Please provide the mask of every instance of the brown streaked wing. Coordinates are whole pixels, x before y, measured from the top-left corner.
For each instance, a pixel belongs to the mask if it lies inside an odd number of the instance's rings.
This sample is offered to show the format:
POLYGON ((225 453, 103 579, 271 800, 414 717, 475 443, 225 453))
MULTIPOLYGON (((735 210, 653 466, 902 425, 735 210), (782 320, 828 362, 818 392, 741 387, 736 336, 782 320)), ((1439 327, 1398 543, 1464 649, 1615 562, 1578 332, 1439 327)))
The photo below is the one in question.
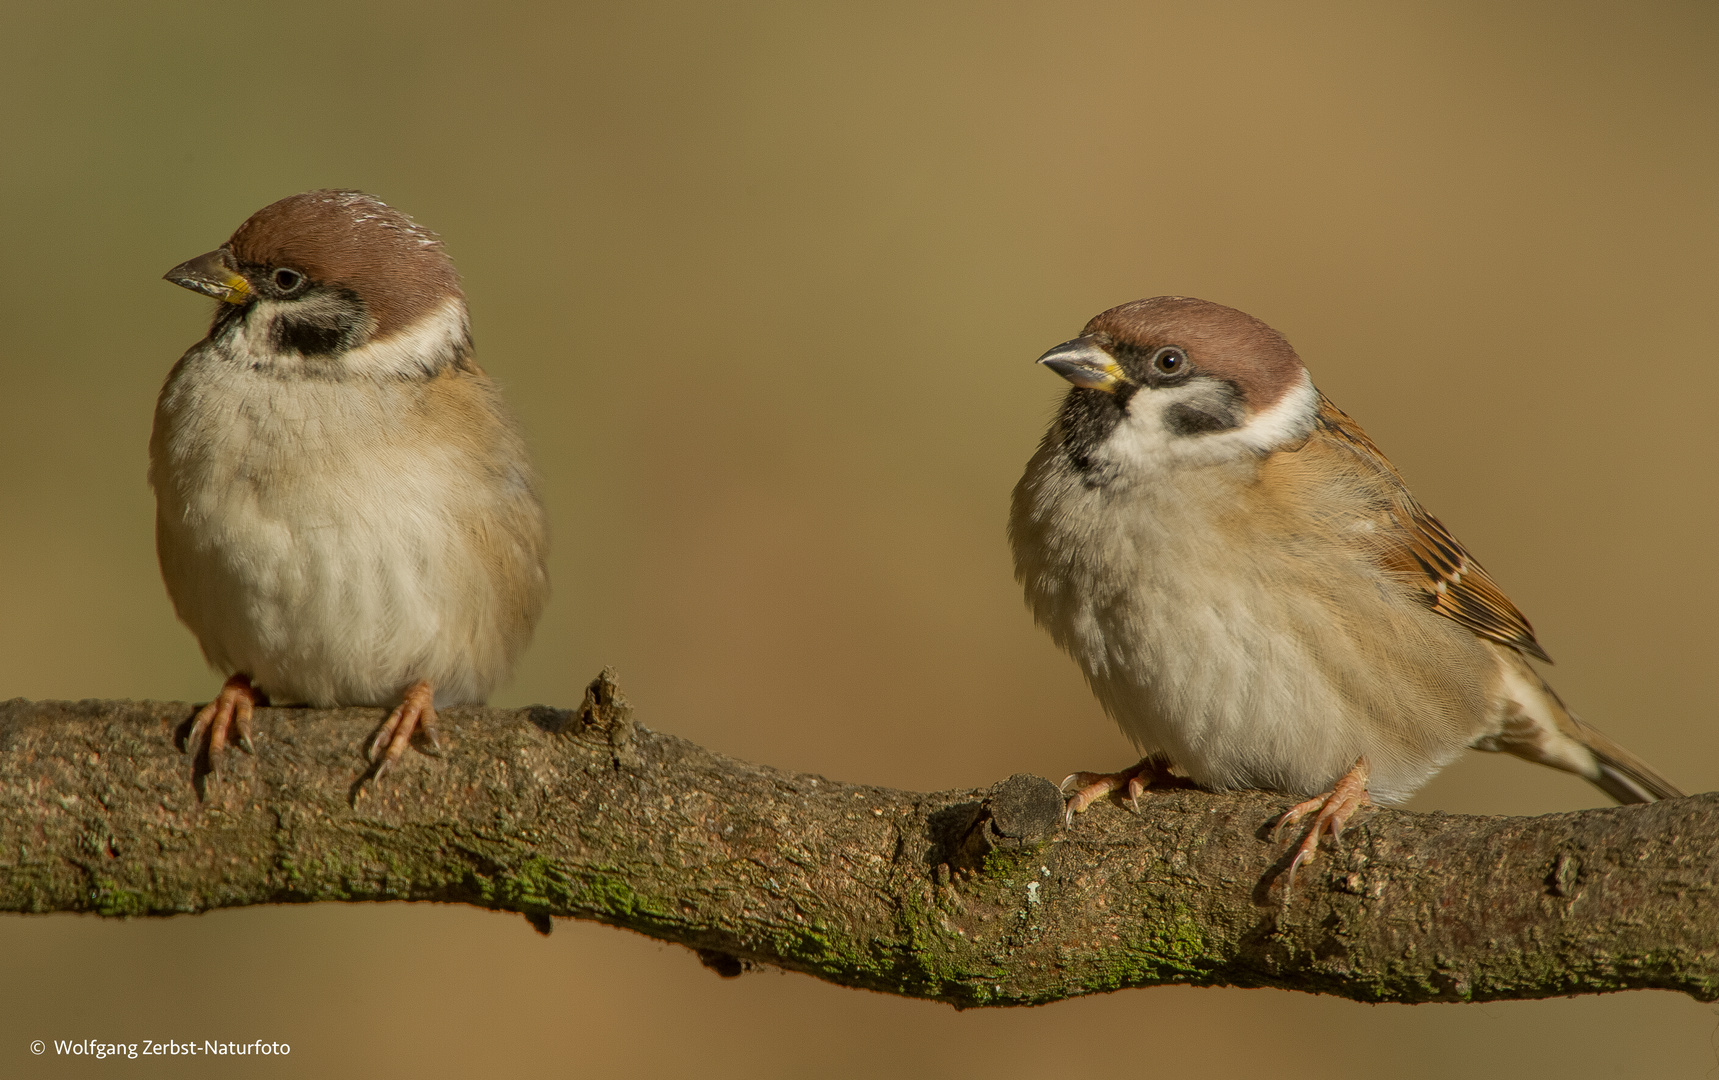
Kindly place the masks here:
POLYGON ((1414 579, 1420 586, 1423 600, 1435 611, 1480 635, 1547 662, 1551 660, 1536 640, 1529 622, 1484 570, 1439 521, 1416 503, 1399 474, 1361 428, 1321 393, 1318 424, 1388 476, 1398 495, 1390 511, 1398 527, 1395 541, 1384 548, 1380 557, 1387 569, 1414 579))

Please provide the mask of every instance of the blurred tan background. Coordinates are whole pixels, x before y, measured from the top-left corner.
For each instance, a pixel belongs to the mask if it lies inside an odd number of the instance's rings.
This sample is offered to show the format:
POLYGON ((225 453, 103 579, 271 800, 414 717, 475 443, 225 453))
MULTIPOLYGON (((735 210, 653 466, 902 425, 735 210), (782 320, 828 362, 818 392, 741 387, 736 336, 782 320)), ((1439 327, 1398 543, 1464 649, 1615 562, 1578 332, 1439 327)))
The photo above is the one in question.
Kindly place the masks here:
MULTIPOLYGON (((535 449, 555 530, 555 595, 532 650, 496 704, 572 703, 602 664, 615 663, 644 723, 732 754, 843 779, 925 789, 1128 764, 1131 751, 1022 607, 1002 534, 1007 495, 1064 386, 1031 361, 1110 304, 1172 291, 1234 304, 1275 324, 1534 621, 1571 705, 1694 792, 1719 787, 1717 502, 1719 9, 1705 3, 802 3, 570 5, 330 4, 9 4, 0 23, 0 696, 207 699, 219 684, 172 613, 155 569, 144 453, 154 396, 172 361, 204 332, 209 305, 158 279, 273 199, 314 186, 362 186, 442 232, 466 279, 481 359, 506 387, 535 449)), ((682 950, 598 926, 564 923, 543 940, 517 918, 450 906, 256 908, 160 922, 0 916, 0 1072, 8 1075, 495 1074, 904 1077, 1052 1074, 1222 1076, 1710 1076, 1719 1065, 1719 1009, 1665 994, 1480 1006, 1374 1007, 1273 991, 1154 989, 1016 1011, 963 1013, 766 972, 722 982, 682 950), (96 1063, 28 1057, 30 1038, 282 1039, 295 1047, 286 1062, 96 1063)), ((1529 814, 1604 804, 1582 781, 1478 753, 1446 771, 1412 805, 1455 812, 1529 814)))

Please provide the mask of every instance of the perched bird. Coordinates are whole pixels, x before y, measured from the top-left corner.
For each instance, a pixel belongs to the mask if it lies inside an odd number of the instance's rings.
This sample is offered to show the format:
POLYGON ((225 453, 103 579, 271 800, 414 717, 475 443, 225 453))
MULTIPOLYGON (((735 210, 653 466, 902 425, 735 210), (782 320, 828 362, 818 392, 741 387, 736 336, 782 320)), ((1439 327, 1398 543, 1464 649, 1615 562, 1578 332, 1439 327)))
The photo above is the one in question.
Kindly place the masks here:
POLYGON ((1169 764, 1209 789, 1257 788, 1310 797, 1280 818, 1280 828, 1317 812, 1288 870, 1292 873, 1363 804, 1403 801, 1465 747, 1510 753, 1583 776, 1622 803, 1677 797, 1681 792, 1636 757, 1572 715, 1527 660, 1547 660, 1527 620, 1442 525, 1416 502, 1398 473, 1358 425, 1315 389, 1297 353, 1277 331, 1241 311, 1189 297, 1157 297, 1114 307, 1038 360, 1073 385, 1013 494, 1009 533, 1016 569, 1035 619, 1077 661, 1104 708, 1147 758, 1119 774, 1076 774, 1070 815, 1116 789, 1135 800, 1156 769, 1169 764))
POLYGON ((232 734, 250 750, 252 706, 258 702, 390 706, 393 712, 368 746, 373 777, 397 762, 416 730, 435 743, 435 707, 483 702, 526 647, 548 592, 545 518, 523 441, 495 386, 475 363, 464 297, 453 265, 437 237, 370 194, 320 189, 280 200, 251 215, 222 247, 172 268, 165 280, 220 300, 209 333, 174 366, 159 396, 150 448, 149 479, 156 495, 158 560, 177 614, 196 636, 209 663, 229 676, 216 699, 197 713, 186 748, 206 747, 212 768, 232 734))

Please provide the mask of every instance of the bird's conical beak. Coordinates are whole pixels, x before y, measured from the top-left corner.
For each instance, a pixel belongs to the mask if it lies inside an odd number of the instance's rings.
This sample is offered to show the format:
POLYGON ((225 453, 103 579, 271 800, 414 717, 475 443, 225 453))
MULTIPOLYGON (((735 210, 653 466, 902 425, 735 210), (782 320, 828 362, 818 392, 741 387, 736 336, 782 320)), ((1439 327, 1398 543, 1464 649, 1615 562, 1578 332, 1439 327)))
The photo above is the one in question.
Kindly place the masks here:
POLYGON ((224 247, 177 265, 164 275, 164 279, 182 287, 210 296, 230 304, 244 304, 250 293, 250 283, 232 267, 224 247))
POLYGON ((1041 356, 1038 361, 1075 386, 1111 393, 1128 382, 1126 375, 1112 356, 1097 345, 1091 338, 1081 337, 1058 345, 1041 356))

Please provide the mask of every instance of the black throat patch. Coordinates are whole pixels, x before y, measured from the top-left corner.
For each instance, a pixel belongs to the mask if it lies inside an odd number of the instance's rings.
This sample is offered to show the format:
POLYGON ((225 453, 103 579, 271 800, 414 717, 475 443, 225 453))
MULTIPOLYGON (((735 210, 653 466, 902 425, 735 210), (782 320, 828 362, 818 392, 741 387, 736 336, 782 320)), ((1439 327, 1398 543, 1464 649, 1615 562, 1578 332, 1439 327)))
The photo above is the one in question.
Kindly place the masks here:
POLYGON ((1065 397, 1059 416, 1062 448, 1071 464, 1084 475, 1091 476, 1097 467, 1092 459, 1097 450, 1107 441, 1128 412, 1128 404, 1140 387, 1133 385, 1123 385, 1114 393, 1080 387, 1072 388, 1065 397))

